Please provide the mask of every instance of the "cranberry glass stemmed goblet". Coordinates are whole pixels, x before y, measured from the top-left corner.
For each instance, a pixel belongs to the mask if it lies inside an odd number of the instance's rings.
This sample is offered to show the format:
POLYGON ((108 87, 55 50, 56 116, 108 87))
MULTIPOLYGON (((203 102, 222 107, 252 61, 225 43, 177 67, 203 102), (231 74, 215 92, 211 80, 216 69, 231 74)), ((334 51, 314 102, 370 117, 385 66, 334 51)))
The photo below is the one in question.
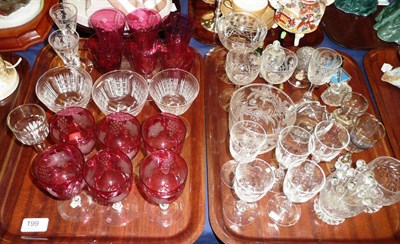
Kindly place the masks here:
POLYGON ((84 158, 81 152, 74 146, 70 144, 57 144, 48 148, 44 151, 36 156, 33 161, 31 167, 31 173, 36 183, 40 188, 45 190, 54 197, 61 200, 58 205, 58 212, 61 217, 67 220, 75 222, 85 222, 92 216, 93 212, 92 199, 82 192, 85 185, 83 178, 82 170, 84 162, 84 158))
POLYGON ((188 167, 184 159, 180 155, 170 151, 164 150, 158 150, 145 157, 141 163, 139 172, 141 181, 141 188, 147 200, 158 205, 158 206, 148 203, 145 206, 145 211, 151 220, 165 227, 167 227, 179 221, 183 213, 183 202, 178 199, 184 190, 188 173, 188 167))
POLYGON ((83 176, 88 187, 88 190, 93 197, 95 201, 102 205, 106 205, 107 207, 104 213, 105 221, 111 225, 116 226, 124 226, 132 221, 136 216, 139 207, 135 205, 137 199, 130 193, 133 183, 133 168, 130 159, 122 152, 118 150, 110 148, 106 148, 98 152, 88 159, 83 169, 83 176))
POLYGON ((95 120, 91 112, 83 108, 79 107, 68 107, 56 113, 50 120, 50 134, 54 141, 58 143, 58 142, 69 143, 74 145, 85 155, 89 154, 93 149, 96 143, 95 124, 95 120))

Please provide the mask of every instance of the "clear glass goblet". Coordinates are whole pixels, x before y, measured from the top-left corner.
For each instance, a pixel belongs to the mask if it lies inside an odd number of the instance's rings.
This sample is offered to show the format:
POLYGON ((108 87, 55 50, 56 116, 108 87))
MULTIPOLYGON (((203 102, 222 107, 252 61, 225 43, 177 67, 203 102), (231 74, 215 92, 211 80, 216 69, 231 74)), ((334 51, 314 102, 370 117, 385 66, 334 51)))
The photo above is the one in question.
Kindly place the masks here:
POLYGON ((324 47, 319 47, 314 50, 311 57, 308 67, 307 75, 309 82, 310 80, 311 85, 309 89, 303 96, 303 100, 313 100, 313 91, 315 86, 319 86, 328 83, 333 75, 336 74, 339 68, 342 64, 342 58, 340 54, 334 50, 324 47))
POLYGON ((77 8, 74 4, 66 2, 62 2, 54 5, 49 9, 49 15, 60 30, 76 30, 77 24, 77 12, 78 12, 77 8))
POLYGON ((118 150, 110 148, 106 148, 98 152, 88 159, 83 168, 83 176, 87 185, 89 192, 96 202, 107 207, 102 214, 107 223, 113 226, 124 226, 131 222, 137 216, 138 212, 137 199, 133 194, 129 194, 133 184, 133 169, 131 161, 124 153, 118 150))
POLYGON ((188 173, 188 167, 184 159, 180 155, 170 151, 164 150, 159 150, 150 154, 144 158, 140 166, 139 172, 141 181, 140 188, 147 201, 144 208, 147 216, 153 221, 165 227, 171 226, 179 221, 183 214, 183 202, 179 198, 184 190, 188 173))
POLYGON ((272 192, 282 192, 283 183, 285 176, 285 170, 291 167, 296 166, 295 163, 300 163, 307 159, 309 155, 313 152, 314 148, 314 140, 311 133, 305 129, 301 127, 297 126, 287 126, 279 133, 277 145, 275 149, 275 155, 278 162, 279 166, 275 171, 275 175, 276 179, 273 188, 272 192))
POLYGON ((145 149, 146 153, 149 154, 155 151, 160 150, 166 150, 174 152, 180 154, 183 148, 185 139, 186 132, 186 128, 184 122, 178 117, 172 114, 164 113, 160 113, 152 116, 143 121, 141 130, 145 149))
POLYGON ((33 146, 36 151, 40 153, 45 150, 46 146, 45 141, 49 133, 49 127, 44 109, 38 105, 34 104, 24 104, 17 107, 10 111, 7 117, 7 124, 10 129, 18 140, 23 144, 33 146))
POLYGON ((265 196, 272 186, 274 181, 274 174, 273 170, 269 164, 263 160, 257 158, 247 163, 242 163, 237 166, 235 172, 234 189, 237 199, 232 194, 224 200, 222 208, 224 216, 228 221, 236 226, 244 226, 252 223, 259 214, 259 209, 256 202, 265 196))
POLYGON ((83 179, 82 169, 84 164, 84 158, 81 152, 74 146, 70 144, 56 144, 46 149, 35 157, 31 166, 31 173, 35 182, 41 189, 45 190, 54 197, 60 200, 57 209, 60 216, 64 219, 75 222, 86 222, 93 214, 93 210, 92 199, 82 191, 85 186, 85 183, 83 179))
POLYGON ((295 53, 285 48, 281 47, 279 41, 276 40, 271 44, 267 46, 264 50, 262 54, 261 75, 268 83, 273 84, 281 84, 288 80, 292 75, 298 63, 298 59, 295 53))
POLYGON ((68 107, 58 112, 49 120, 50 128, 50 134, 53 140, 58 143, 69 143, 75 146, 85 155, 89 154, 93 149, 96 143, 95 120, 91 112, 83 108, 79 107, 68 107))
POLYGON ((312 198, 322 190, 325 184, 326 178, 323 169, 318 164, 313 161, 307 160, 301 160, 298 162, 294 163, 292 167, 289 167, 284 180, 283 189, 284 194, 278 193, 271 197, 267 205, 267 212, 270 219, 275 223, 280 226, 286 227, 295 225, 301 217, 301 207, 296 203, 302 203, 306 202, 312 198))
POLYGON ((315 48, 307 46, 303 46, 305 47, 300 47, 295 53, 298 59, 298 63, 295 70, 293 74, 289 79, 288 82, 293 86, 299 88, 303 88, 307 87, 311 84, 310 83, 307 77, 308 66, 311 58, 312 53, 315 49, 315 48))
POLYGON ((249 49, 243 48, 237 48, 229 51, 226 57, 226 65, 225 65, 227 77, 232 83, 236 85, 235 89, 232 88, 228 88, 222 91, 219 96, 219 104, 225 111, 229 110, 230 99, 234 90, 236 90, 241 86, 247 85, 253 82, 257 77, 260 71, 261 65, 261 55, 257 52, 249 49))
POLYGON ((69 29, 63 30, 59 29, 51 33, 48 38, 49 43, 57 54, 62 60, 65 66, 70 67, 79 68, 83 69, 89 73, 93 70, 93 64, 90 60, 85 58, 80 58, 78 55, 79 41, 80 35, 74 30, 69 29))
MULTIPOLYGON (((267 34, 267 27, 261 18, 251 13, 245 12, 232 12, 225 16, 221 16, 218 20, 217 25, 217 30, 219 39, 224 47, 229 50, 240 48, 246 48, 255 51, 259 47, 263 45, 263 42, 267 34)), ((223 81, 229 84, 231 83, 227 80, 226 73, 225 62, 226 61, 222 60, 216 64, 216 72, 223 81)))
POLYGON ((328 162, 332 160, 339 155, 342 150, 346 148, 350 141, 350 137, 347 129, 342 125, 338 123, 333 120, 324 120, 317 124, 314 130, 313 135, 315 145, 315 149, 312 153, 312 157, 315 162, 319 162, 321 161, 328 162))
POLYGON ((181 69, 167 69, 161 71, 154 75, 149 84, 149 93, 159 109, 163 112, 170 113, 181 117, 185 124, 186 128, 186 137, 190 134, 191 127, 189 122, 180 115, 184 114, 187 111, 196 98, 199 93, 200 87, 199 83, 196 77, 189 72, 181 69))
POLYGON ((347 128, 351 127, 355 118, 363 114, 368 108, 369 104, 368 105, 368 101, 362 94, 355 92, 351 92, 345 94, 342 99, 340 108, 337 109, 333 111, 332 116, 335 120, 343 125, 347 128))
POLYGON ((261 125, 255 122, 247 120, 242 120, 235 123, 230 130, 229 150, 231 155, 234 159, 227 162, 221 167, 221 173, 220 173, 222 182, 227 186, 231 188, 233 187, 234 179, 234 175, 236 167, 241 163, 246 163, 256 158, 260 150, 266 141, 266 135, 265 131, 261 125))

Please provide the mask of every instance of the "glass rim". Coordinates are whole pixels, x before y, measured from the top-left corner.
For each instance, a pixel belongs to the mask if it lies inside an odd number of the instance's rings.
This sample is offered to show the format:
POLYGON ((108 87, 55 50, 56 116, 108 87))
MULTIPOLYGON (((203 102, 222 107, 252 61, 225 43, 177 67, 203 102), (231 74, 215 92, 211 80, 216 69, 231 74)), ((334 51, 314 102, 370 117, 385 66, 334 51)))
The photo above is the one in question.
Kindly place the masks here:
MULTIPOLYGON (((32 107, 34 107, 39 110, 44 118, 43 124, 44 123, 48 122, 47 121, 46 113, 44 109, 40 106, 38 104, 33 103, 29 103, 25 104, 22 104, 14 108, 8 113, 7 118, 7 124, 10 130, 14 133, 20 133, 25 131, 16 129, 14 126, 11 126, 11 116, 19 110, 21 111, 25 108, 32 107)), ((40 126, 38 126, 32 131, 34 131, 38 130, 40 126)))

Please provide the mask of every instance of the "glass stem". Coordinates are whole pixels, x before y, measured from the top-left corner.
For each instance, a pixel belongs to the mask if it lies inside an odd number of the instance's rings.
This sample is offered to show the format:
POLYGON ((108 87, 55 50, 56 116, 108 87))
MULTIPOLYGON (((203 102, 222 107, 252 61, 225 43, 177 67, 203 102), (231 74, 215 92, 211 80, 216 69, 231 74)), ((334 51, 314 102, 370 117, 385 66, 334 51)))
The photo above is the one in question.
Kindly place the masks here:
POLYGON ((304 93, 303 100, 306 101, 311 101, 313 96, 313 90, 315 89, 315 85, 313 84, 311 84, 307 92, 304 93))
POLYGON ((159 204, 160 209, 164 211, 168 210, 169 206, 169 204, 167 203, 165 204, 159 204))
POLYGON ((37 153, 41 153, 45 150, 47 146, 46 146, 45 142, 44 142, 34 145, 33 146, 35 150, 37 153))

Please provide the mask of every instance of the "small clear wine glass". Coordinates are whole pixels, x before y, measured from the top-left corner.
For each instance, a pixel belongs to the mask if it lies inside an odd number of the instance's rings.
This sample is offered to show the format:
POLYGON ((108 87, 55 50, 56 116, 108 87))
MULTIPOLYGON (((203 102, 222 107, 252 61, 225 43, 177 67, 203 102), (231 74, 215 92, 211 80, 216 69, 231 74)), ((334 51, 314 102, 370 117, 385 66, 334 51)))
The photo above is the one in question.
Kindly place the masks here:
POLYGON ((275 223, 280 226, 286 227, 295 225, 301 217, 301 207, 296 203, 302 203, 306 202, 315 196, 324 187, 326 179, 324 171, 316 162, 308 160, 301 160, 293 164, 295 166, 289 167, 284 180, 283 189, 284 194, 278 193, 272 196, 268 202, 267 207, 267 213, 270 219, 275 223))
POLYGON ((35 150, 39 153, 43 151, 46 147, 45 141, 49 133, 49 125, 47 121, 46 114, 43 108, 38 105, 34 104, 24 104, 17 107, 10 111, 7 117, 7 124, 10 129, 18 140, 23 144, 33 146, 35 150))
POLYGON ((50 134, 53 140, 58 143, 69 143, 74 145, 85 155, 89 154, 93 149, 96 143, 95 120, 91 112, 86 109, 79 107, 68 107, 58 112, 51 118, 49 122, 50 126, 50 134))
POLYGON ((131 222, 138 214, 137 198, 133 194, 129 194, 133 184, 133 169, 131 161, 124 153, 118 150, 110 148, 106 148, 99 151, 87 160, 87 161, 83 168, 83 175, 89 191, 91 195, 98 204, 107 206, 102 214, 104 217, 107 223, 113 226, 124 226, 131 222))
POLYGON ((140 166, 139 172, 141 181, 140 188, 147 201, 144 208, 147 216, 153 221, 165 227, 171 226, 179 221, 183 214, 184 207, 183 202, 179 198, 184 190, 188 173, 188 167, 184 159, 180 155, 170 151, 164 150, 158 150, 145 157, 140 166))
POLYGON ((198 95, 200 90, 200 86, 196 77, 189 72, 178 68, 173 68, 171 69, 166 69, 159 72, 153 76, 149 84, 149 93, 159 109, 163 112, 170 113, 181 117, 185 124, 186 128, 186 137, 190 134, 191 126, 189 122, 183 117, 181 115, 187 111, 198 95))
POLYGON ((328 163, 341 153, 340 152, 346 148, 350 141, 350 137, 348 131, 342 124, 338 123, 333 120, 324 120, 317 124, 314 130, 313 135, 315 145, 315 149, 312 153, 312 157, 313 161, 318 162, 324 161, 328 163))
POLYGON ((77 68, 81 68, 90 73, 93 68, 93 64, 91 60, 85 58, 81 58, 78 56, 79 42, 80 37, 77 31, 69 29, 63 30, 59 29, 51 33, 48 38, 49 43, 57 54, 62 60, 64 64, 64 66, 77 68))
POLYGON ((334 50, 329 48, 323 47, 319 47, 314 50, 311 56, 310 61, 308 67, 307 75, 309 82, 310 80, 311 85, 309 89, 303 96, 303 100, 313 100, 313 91, 315 86, 319 86, 328 83, 333 75, 337 72, 339 68, 342 64, 342 58, 340 54, 334 50))
POLYGON ((228 88, 222 91, 219 96, 219 104, 225 111, 229 110, 230 99, 234 90, 236 90, 241 86, 247 85, 253 82, 257 77, 260 72, 261 62, 261 56, 258 52, 245 48, 237 48, 229 51, 226 57, 226 65, 225 65, 227 77, 237 87, 233 88, 228 88))
POLYGON ((229 222, 237 226, 244 226, 250 224, 259 214, 258 206, 256 202, 265 196, 272 186, 274 181, 274 171, 268 163, 263 160, 257 158, 249 162, 240 164, 236 167, 234 184, 233 186, 237 199, 232 194, 224 200, 222 208, 224 216, 229 222))
MULTIPOLYGON (((218 20, 217 25, 217 30, 219 39, 223 46, 228 50, 239 48, 247 48, 253 51, 262 46, 265 38, 267 34, 267 27, 262 19, 255 15, 251 13, 247 12, 232 12, 225 16, 221 16, 218 20)), ((225 60, 220 60, 216 65, 215 69, 216 73, 222 81, 226 83, 231 84, 227 79, 226 75, 225 60)))
POLYGON ((82 169, 84 164, 84 158, 81 152, 74 146, 70 144, 56 144, 46 149, 35 157, 32 163, 30 171, 36 184, 42 189, 46 190, 52 196, 60 200, 57 209, 60 216, 64 219, 75 222, 85 222, 93 215, 94 209, 92 203, 92 199, 82 191, 85 186, 85 183, 83 179, 82 169))
POLYGON ((160 113, 152 116, 148 118, 144 121, 142 123, 141 133, 143 138, 144 146, 146 153, 149 154, 155 151, 160 150, 166 150, 174 152, 180 154, 183 148, 185 139, 186 132, 186 128, 184 122, 178 117, 172 114, 164 113, 160 113))
POLYGON ((285 179, 285 170, 291 167, 296 166, 295 163, 299 163, 307 159, 309 155, 313 152, 314 148, 314 140, 311 133, 305 129, 301 127, 297 126, 287 126, 279 133, 277 145, 275 149, 275 155, 278 162, 279 166, 275 171, 275 177, 276 179, 272 191, 275 192, 282 192, 284 177, 285 179))
POLYGON ((308 66, 311 58, 312 53, 315 49, 315 48, 307 46, 303 46, 298 49, 295 53, 298 59, 298 63, 295 70, 293 74, 289 79, 288 82, 293 86, 299 88, 303 88, 307 87, 311 84, 310 83, 307 77, 308 66))
POLYGON ((228 187, 233 188, 234 178, 236 167, 241 163, 246 163, 251 161, 256 158, 265 142, 267 138, 266 133, 263 127, 259 124, 255 122, 247 120, 242 120, 235 123, 230 130, 229 150, 231 155, 234 159, 227 162, 222 165, 220 174, 222 182, 228 187))

